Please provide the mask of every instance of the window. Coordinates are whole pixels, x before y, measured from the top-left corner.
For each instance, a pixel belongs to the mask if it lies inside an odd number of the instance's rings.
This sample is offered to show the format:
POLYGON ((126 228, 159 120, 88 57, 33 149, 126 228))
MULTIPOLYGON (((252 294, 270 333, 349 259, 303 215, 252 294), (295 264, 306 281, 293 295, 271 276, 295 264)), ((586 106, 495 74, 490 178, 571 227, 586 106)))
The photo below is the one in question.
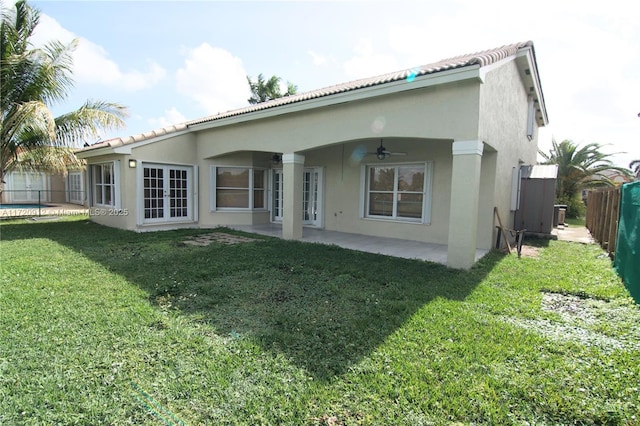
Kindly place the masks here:
POLYGON ((214 167, 212 174, 215 181, 215 204, 212 209, 264 209, 266 204, 266 185, 265 170, 242 167, 214 167))
POLYGON ((366 166, 366 189, 365 216, 375 218, 401 220, 419 222, 426 222, 430 220, 427 207, 430 202, 430 168, 428 164, 397 164, 399 165, 366 166))
POLYGON ((535 114, 535 102, 533 97, 529 96, 528 101, 528 106, 527 129, 527 139, 532 140, 534 136, 535 114))
POLYGON ((93 190, 94 188, 93 200, 95 205, 116 206, 116 192, 115 173, 114 162, 109 163, 99 164, 92 166, 93 190))

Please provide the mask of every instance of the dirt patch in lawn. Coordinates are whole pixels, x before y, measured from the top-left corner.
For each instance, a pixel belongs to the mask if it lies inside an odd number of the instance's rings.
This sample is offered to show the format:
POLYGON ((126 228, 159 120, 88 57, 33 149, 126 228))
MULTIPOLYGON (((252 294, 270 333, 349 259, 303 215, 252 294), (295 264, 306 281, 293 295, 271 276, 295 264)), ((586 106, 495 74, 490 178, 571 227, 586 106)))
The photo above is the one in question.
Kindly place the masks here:
MULTIPOLYGON (((541 250, 541 248, 532 246, 523 245, 521 248, 521 257, 538 258, 539 258, 541 250)), ((517 250, 514 249, 513 253, 517 253, 517 250)))
POLYGON ((587 346, 596 347, 605 352, 617 350, 627 351, 632 350, 640 350, 640 309, 635 305, 597 299, 582 295, 563 294, 551 292, 542 292, 541 307, 543 311, 554 314, 548 319, 523 319, 511 317, 503 318, 508 322, 536 332, 555 340, 562 341, 570 341, 587 346))
POLYGON ((207 246, 215 242, 218 243, 232 245, 230 244, 235 244, 259 241, 259 240, 252 238, 234 235, 221 232, 215 232, 206 234, 190 237, 182 242, 184 244, 196 246, 207 246))

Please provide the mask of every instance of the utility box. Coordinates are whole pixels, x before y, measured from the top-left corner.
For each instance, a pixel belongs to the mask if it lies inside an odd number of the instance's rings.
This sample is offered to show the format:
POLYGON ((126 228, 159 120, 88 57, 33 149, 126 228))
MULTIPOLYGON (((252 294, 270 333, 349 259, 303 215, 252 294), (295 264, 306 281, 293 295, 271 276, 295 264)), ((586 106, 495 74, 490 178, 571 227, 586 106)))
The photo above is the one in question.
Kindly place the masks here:
POLYGON ((565 225, 566 213, 566 209, 561 209, 563 208, 559 209, 559 224, 565 225))
POLYGON ((515 213, 515 221, 514 226, 516 230, 526 230, 526 234, 550 235, 553 229, 554 221, 554 208, 558 166, 556 165, 531 165, 527 166, 521 166, 518 193, 518 207, 515 213))

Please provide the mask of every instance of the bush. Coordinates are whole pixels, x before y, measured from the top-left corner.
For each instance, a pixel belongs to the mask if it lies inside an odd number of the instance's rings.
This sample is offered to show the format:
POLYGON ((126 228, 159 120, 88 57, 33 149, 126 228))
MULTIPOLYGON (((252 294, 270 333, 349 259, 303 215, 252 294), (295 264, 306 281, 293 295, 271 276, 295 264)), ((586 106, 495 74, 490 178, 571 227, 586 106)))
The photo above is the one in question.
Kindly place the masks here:
POLYGON ((586 216, 586 206, 578 193, 572 197, 561 197, 557 199, 556 204, 560 204, 567 205, 566 217, 571 218, 578 218, 586 216))

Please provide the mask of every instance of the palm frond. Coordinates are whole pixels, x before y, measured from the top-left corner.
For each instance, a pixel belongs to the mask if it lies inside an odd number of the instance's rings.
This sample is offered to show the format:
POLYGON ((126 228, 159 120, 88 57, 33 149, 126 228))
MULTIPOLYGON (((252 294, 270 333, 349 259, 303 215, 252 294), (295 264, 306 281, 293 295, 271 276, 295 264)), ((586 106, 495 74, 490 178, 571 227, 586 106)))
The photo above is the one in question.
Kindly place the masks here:
POLYGON ((78 146, 81 142, 98 136, 100 130, 109 130, 118 129, 126 127, 124 120, 128 116, 127 109, 123 106, 118 104, 101 101, 88 101, 78 109, 60 116, 55 119, 56 129, 56 136, 55 145, 62 145, 78 146))

